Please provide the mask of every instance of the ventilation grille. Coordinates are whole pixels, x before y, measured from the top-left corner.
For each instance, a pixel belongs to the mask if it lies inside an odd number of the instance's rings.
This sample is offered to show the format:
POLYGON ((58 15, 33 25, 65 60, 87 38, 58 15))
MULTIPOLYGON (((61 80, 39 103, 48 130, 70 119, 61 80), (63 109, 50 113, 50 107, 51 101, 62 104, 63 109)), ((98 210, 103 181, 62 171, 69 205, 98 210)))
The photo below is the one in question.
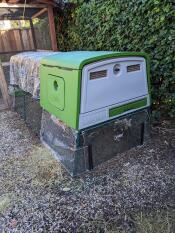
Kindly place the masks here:
POLYGON ((135 64, 137 65, 133 65, 127 66, 127 72, 132 72, 140 70, 140 64, 135 64))
POLYGON ((107 77, 107 70, 100 70, 102 71, 91 72, 90 75, 90 80, 92 80, 102 78, 107 77))

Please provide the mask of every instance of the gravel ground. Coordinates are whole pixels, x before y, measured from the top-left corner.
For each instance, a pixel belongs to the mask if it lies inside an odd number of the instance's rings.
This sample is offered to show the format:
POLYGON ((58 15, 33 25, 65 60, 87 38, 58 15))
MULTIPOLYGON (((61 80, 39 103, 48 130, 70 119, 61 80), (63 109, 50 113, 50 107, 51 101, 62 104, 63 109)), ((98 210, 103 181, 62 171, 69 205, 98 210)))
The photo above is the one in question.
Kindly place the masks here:
MULTIPOLYGON (((141 232, 137 228, 134 217, 138 213, 143 213, 165 209, 175 210, 175 122, 168 122, 164 121, 159 125, 153 127, 152 132, 152 138, 151 142, 144 146, 135 148, 125 153, 118 155, 113 159, 106 163, 98 167, 95 171, 87 173, 77 178, 71 178, 64 169, 40 143, 26 127, 23 121, 18 118, 17 114, 7 111, 0 114, 0 232, 19 233, 55 233, 97 232, 101 233, 106 232, 141 232)), ((175 232, 175 227, 174 230, 166 232, 175 232)))

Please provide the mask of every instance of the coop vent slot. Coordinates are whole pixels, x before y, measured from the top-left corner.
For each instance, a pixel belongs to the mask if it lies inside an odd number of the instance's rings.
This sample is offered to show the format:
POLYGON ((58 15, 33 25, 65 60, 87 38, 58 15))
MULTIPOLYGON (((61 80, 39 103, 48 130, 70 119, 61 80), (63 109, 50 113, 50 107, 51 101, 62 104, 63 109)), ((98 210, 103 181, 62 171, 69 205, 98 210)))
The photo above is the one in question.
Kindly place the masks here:
POLYGON ((92 80, 102 78, 107 77, 107 70, 100 70, 102 71, 91 72, 90 75, 90 80, 92 80))
POLYGON ((127 66, 127 72, 134 72, 140 70, 140 64, 135 64, 137 65, 133 65, 127 66))

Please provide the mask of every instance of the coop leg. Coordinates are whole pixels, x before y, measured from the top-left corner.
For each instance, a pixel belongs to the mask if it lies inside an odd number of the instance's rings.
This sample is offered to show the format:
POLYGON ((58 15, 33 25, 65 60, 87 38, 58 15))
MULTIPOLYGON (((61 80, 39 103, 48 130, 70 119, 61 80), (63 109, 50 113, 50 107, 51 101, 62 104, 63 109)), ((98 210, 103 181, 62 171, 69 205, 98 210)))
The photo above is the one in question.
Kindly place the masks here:
POLYGON ((1 61, 0 62, 0 88, 2 93, 3 99, 5 106, 9 108, 11 106, 11 102, 10 97, 8 93, 8 89, 4 73, 3 68, 1 61))
POLYGON ((93 158, 92 151, 92 147, 90 144, 88 147, 88 153, 89 159, 88 157, 89 161, 89 170, 92 170, 94 168, 93 163, 93 158))
POLYGON ((145 122, 141 123, 141 139, 140 144, 143 145, 144 141, 145 127, 145 122))

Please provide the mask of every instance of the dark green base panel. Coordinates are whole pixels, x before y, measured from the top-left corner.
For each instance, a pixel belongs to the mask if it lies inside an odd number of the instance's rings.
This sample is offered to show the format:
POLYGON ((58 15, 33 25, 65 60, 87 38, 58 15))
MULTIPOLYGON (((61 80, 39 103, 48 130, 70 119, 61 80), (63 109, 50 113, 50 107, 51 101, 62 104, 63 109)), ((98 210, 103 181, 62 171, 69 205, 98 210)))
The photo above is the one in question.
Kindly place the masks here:
POLYGON ((67 126, 63 123, 52 116, 48 113, 44 111, 42 115, 41 132, 41 139, 44 144, 53 152, 55 156, 64 166, 73 177, 82 173, 93 169, 100 164, 112 158, 118 154, 128 150, 144 143, 150 138, 149 115, 149 110, 146 109, 120 118, 115 119, 109 122, 104 123, 97 126, 86 129, 82 131, 77 131, 67 126))

